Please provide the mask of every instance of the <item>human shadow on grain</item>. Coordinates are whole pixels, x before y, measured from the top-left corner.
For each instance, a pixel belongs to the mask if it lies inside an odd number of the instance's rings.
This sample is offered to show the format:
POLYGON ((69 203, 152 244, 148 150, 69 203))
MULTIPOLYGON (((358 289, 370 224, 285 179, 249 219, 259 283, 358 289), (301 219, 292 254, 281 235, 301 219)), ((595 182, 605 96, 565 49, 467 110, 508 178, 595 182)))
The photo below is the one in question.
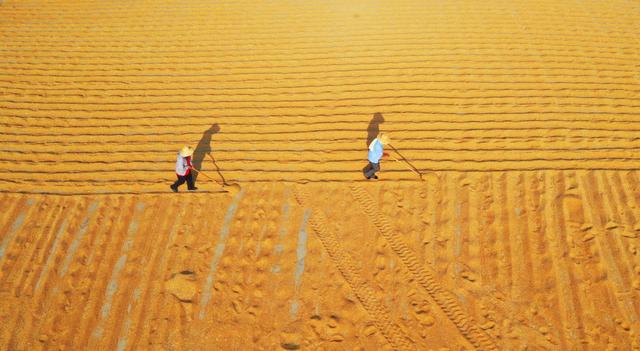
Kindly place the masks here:
MULTIPOLYGON (((220 132, 220 128, 219 124, 215 123, 211 125, 211 127, 204 132, 194 151, 192 160, 192 164, 196 169, 201 170, 202 168, 202 164, 204 160, 206 155, 211 155, 212 150, 211 147, 212 136, 217 133, 220 132)), ((194 183, 198 176, 198 171, 193 175, 194 183)), ((214 165, 217 167, 214 160, 214 165)))
POLYGON ((371 142, 377 137, 380 132, 380 130, 379 125, 385 121, 383 115, 378 112, 373 115, 373 116, 369 123, 367 130, 367 134, 366 147, 368 148, 371 142))

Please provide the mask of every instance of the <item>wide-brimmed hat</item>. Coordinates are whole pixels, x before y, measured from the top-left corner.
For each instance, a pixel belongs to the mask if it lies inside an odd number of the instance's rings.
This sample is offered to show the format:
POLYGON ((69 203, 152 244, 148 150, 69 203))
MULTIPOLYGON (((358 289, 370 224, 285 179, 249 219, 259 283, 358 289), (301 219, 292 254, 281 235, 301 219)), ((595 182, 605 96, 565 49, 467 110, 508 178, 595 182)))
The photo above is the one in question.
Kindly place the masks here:
POLYGON ((184 146, 179 152, 182 157, 188 157, 193 155, 194 151, 194 150, 192 147, 188 146, 184 146))
POLYGON ((389 135, 385 133, 379 133, 379 136, 378 134, 377 138, 383 145, 389 144, 391 141, 391 139, 389 135))

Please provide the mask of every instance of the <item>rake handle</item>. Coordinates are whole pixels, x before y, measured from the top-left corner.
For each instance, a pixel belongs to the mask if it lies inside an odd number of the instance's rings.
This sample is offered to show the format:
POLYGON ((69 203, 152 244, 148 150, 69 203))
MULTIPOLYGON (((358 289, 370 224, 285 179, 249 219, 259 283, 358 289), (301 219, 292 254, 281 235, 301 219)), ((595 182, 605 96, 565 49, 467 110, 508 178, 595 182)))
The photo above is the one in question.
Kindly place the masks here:
MULTIPOLYGON (((422 173, 420 172, 411 165, 403 158, 404 163, 403 161, 402 163, 406 165, 408 169, 417 174, 422 180, 422 173)), ((389 154, 389 156, 397 162, 402 162, 399 160, 395 157, 393 155, 389 154)), ((395 152, 399 154, 397 150, 390 144, 388 144, 395 152)))
POLYGON ((209 179, 213 180, 214 181, 219 184, 219 182, 215 179, 209 176, 205 173, 201 171, 196 169, 196 168, 191 167, 190 169, 195 171, 200 174, 203 175, 209 179))

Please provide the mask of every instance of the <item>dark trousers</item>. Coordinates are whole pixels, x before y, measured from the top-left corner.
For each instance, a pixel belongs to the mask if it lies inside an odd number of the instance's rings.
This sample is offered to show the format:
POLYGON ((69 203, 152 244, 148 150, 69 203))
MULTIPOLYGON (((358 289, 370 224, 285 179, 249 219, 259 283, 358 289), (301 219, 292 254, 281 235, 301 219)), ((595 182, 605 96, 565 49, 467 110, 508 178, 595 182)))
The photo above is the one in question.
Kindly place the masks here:
POLYGON ((177 187, 185 183, 186 181, 188 189, 191 190, 195 188, 193 179, 192 172, 190 172, 185 176, 183 176, 177 175, 177 180, 172 186, 172 187, 177 189, 177 187))
POLYGON ((364 174, 366 178, 370 178, 374 176, 376 172, 380 171, 380 164, 378 163, 369 162, 369 165, 365 167, 364 172, 364 174))

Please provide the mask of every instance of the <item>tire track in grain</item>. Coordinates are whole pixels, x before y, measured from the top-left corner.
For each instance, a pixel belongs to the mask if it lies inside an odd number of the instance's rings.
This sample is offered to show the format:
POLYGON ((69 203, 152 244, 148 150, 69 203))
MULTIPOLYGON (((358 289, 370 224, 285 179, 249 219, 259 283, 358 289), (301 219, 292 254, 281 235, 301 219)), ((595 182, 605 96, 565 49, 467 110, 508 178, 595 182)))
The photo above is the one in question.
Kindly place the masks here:
POLYGON ((362 206, 363 211, 387 241, 391 248, 395 252, 423 289, 425 289, 447 316, 451 320, 466 339, 473 345, 479 349, 493 350, 497 350, 497 347, 492 339, 475 325, 473 320, 462 311, 453 297, 441 287, 435 279, 433 274, 424 268, 418 261, 414 254, 406 245, 403 239, 393 232, 386 218, 381 216, 373 205, 374 202, 364 189, 356 185, 352 185, 351 190, 354 197, 362 206))
POLYGON ((380 301, 377 300, 373 290, 363 278, 358 274, 352 259, 349 254, 345 251, 327 224, 327 219, 323 213, 318 211, 316 207, 311 205, 308 193, 302 187, 296 186, 293 191, 297 201, 303 206, 312 209, 312 215, 309 220, 309 222, 338 269, 372 319, 373 324, 378 328, 392 347, 398 350, 409 350, 413 349, 412 344, 407 338, 403 330, 396 324, 391 321, 389 316, 389 312, 380 301))

